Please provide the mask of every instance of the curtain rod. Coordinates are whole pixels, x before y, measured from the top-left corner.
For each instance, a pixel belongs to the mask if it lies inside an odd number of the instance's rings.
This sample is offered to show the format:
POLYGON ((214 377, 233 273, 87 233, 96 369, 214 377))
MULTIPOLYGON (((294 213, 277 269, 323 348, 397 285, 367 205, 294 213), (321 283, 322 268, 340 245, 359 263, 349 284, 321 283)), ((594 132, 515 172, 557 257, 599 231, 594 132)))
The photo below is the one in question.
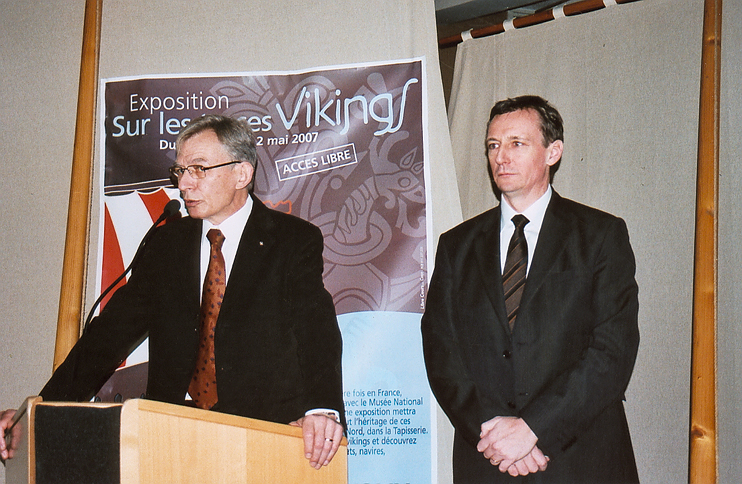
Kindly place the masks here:
POLYGON ((508 20, 500 23, 478 29, 473 29, 448 37, 439 40, 438 44, 439 48, 447 48, 458 44, 469 38, 479 38, 502 33, 506 31, 535 25, 547 22, 559 18, 573 16, 594 11, 599 10, 612 5, 632 3, 639 0, 583 0, 578 2, 563 5, 542 11, 531 15, 508 20))

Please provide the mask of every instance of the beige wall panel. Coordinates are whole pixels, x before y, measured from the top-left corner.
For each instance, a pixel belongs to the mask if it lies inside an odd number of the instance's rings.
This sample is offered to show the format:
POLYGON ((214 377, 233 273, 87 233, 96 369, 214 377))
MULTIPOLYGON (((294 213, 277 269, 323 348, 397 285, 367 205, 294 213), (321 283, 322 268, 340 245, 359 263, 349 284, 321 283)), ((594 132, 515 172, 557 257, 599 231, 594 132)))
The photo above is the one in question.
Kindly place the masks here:
POLYGON ((742 108, 742 51, 739 47, 742 43, 742 2, 730 0, 723 3, 722 33, 722 74, 721 97, 719 233, 719 264, 717 373, 717 427, 719 458, 719 483, 731 483, 742 482, 742 372, 742 193, 742 108))
POLYGON ((18 407, 28 395, 38 391, 51 374, 66 225, 82 37, 84 0, 48 0, 41 2, 18 2, 2 0, 0 5, 0 68, 3 77, 0 86, 0 157, 4 171, 0 179, 0 202, 3 212, 0 222, 3 235, 0 239, 0 299, 2 318, 0 334, 0 408, 18 407))
MULTIPOLYGON (((408 0, 399 2, 358 0, 314 2, 219 0, 167 0, 152 2, 103 0, 100 77, 301 69, 338 64, 389 60, 425 56, 428 80, 430 177, 428 192, 434 226, 430 237, 433 248, 438 234, 461 220, 452 156, 439 70, 433 1, 408 0)), ((0 25, 3 73, 0 134, 0 149, 8 171, 2 179, 2 202, 6 214, 2 219, 6 233, 18 236, 3 238, 1 269, 5 280, 2 285, 5 320, 0 338, 2 367, 0 401, 2 408, 17 407, 25 397, 38 391, 51 373, 65 231, 84 9, 83 0, 46 0, 42 2, 15 2, 0 0, 3 10, 0 25), (19 255, 23 249, 31 252, 26 256, 19 255)), ((97 236, 98 196, 92 200, 92 235, 97 236)), ((94 281, 90 278, 87 308, 92 304, 94 281)), ((445 457, 442 461, 444 475, 451 462, 445 457)), ((95 247, 91 247, 90 264, 95 264, 95 247)), ((0 484, 4 483, 4 471, 0 470, 0 484)), ((93 175, 96 186, 100 175, 93 175)))

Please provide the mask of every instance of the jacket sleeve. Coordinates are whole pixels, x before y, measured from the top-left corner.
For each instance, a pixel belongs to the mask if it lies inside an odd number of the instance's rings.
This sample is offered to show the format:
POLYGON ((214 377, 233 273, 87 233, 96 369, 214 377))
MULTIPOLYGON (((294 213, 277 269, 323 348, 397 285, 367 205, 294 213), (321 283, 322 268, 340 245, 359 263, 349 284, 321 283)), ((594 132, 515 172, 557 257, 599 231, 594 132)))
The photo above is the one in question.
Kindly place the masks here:
POLYGON ((292 289, 289 302, 298 342, 299 362, 303 378, 308 392, 304 403, 306 411, 320 408, 336 410, 340 414, 342 423, 345 424, 342 385, 341 361, 342 357, 342 342, 332 297, 325 288, 322 277, 323 269, 323 241, 320 229, 311 225, 308 235, 299 239, 291 262, 288 267, 287 281, 291 281, 292 289))
POLYGON ((426 306, 421 323, 423 350, 427 374, 431 388, 439 404, 455 428, 469 444, 476 445, 479 439, 481 423, 492 417, 486 409, 490 407, 472 379, 461 354, 465 347, 458 337, 455 281, 457 274, 454 270, 444 233, 438 245, 435 266, 426 300, 426 306))
MULTIPOLYGON (((99 315, 91 323, 60 366, 56 370, 40 393, 44 400, 55 401, 89 401, 134 349, 146 338, 151 320, 158 318, 158 309, 163 280, 169 272, 163 253, 172 252, 163 226, 158 229, 144 248, 141 259, 134 269, 127 283, 116 290, 99 315)), ((179 254, 174 254, 176 260, 179 254)))
POLYGON ((146 337, 151 312, 147 296, 152 293, 132 275, 130 282, 118 289, 113 295, 99 315, 93 319, 84 333, 41 391, 40 396, 47 401, 89 401, 127 357, 146 337))

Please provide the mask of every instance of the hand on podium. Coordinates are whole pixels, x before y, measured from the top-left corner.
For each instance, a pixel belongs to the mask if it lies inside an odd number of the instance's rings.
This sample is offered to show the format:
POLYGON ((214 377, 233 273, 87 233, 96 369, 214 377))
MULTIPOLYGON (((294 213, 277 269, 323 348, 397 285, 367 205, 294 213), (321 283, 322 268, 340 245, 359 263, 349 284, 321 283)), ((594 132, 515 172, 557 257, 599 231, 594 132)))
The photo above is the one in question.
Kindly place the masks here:
POLYGON ((21 429, 19 425, 13 426, 13 418, 16 414, 16 410, 10 409, 0 413, 0 459, 4 462, 8 459, 12 458, 20 440, 21 429), (6 441, 6 433, 9 427, 11 427, 8 441, 6 441))
POLYGON ((313 468, 318 469, 329 464, 336 453, 343 437, 343 426, 335 420, 322 414, 311 414, 303 417, 296 421, 290 423, 290 425, 301 427, 304 443, 305 456, 313 468))

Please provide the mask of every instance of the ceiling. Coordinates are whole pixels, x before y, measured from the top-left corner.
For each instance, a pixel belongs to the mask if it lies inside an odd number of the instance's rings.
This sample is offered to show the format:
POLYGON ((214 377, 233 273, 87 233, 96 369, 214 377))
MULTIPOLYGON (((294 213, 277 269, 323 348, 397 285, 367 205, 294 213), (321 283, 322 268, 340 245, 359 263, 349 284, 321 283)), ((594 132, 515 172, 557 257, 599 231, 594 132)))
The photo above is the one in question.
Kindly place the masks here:
MULTIPOLYGON (((467 30, 489 27, 510 18, 527 16, 567 2, 563 0, 435 0, 437 37, 439 40, 449 38, 467 30)), ((447 104, 450 97, 453 80, 456 51, 455 46, 439 47, 439 63, 445 99, 447 104)))
POLYGON ((436 18, 438 25, 444 25, 468 21, 476 18, 498 14, 504 14, 514 17, 529 15, 539 11, 565 2, 561 0, 435 0, 436 18))
MULTIPOLYGON (((439 41, 457 35, 466 30, 475 30, 490 27, 511 18, 527 16, 566 3, 566 0, 435 0, 437 37, 439 41)), ((456 50, 455 43, 439 48, 439 63, 445 99, 447 104, 450 97, 453 81, 456 50)))

